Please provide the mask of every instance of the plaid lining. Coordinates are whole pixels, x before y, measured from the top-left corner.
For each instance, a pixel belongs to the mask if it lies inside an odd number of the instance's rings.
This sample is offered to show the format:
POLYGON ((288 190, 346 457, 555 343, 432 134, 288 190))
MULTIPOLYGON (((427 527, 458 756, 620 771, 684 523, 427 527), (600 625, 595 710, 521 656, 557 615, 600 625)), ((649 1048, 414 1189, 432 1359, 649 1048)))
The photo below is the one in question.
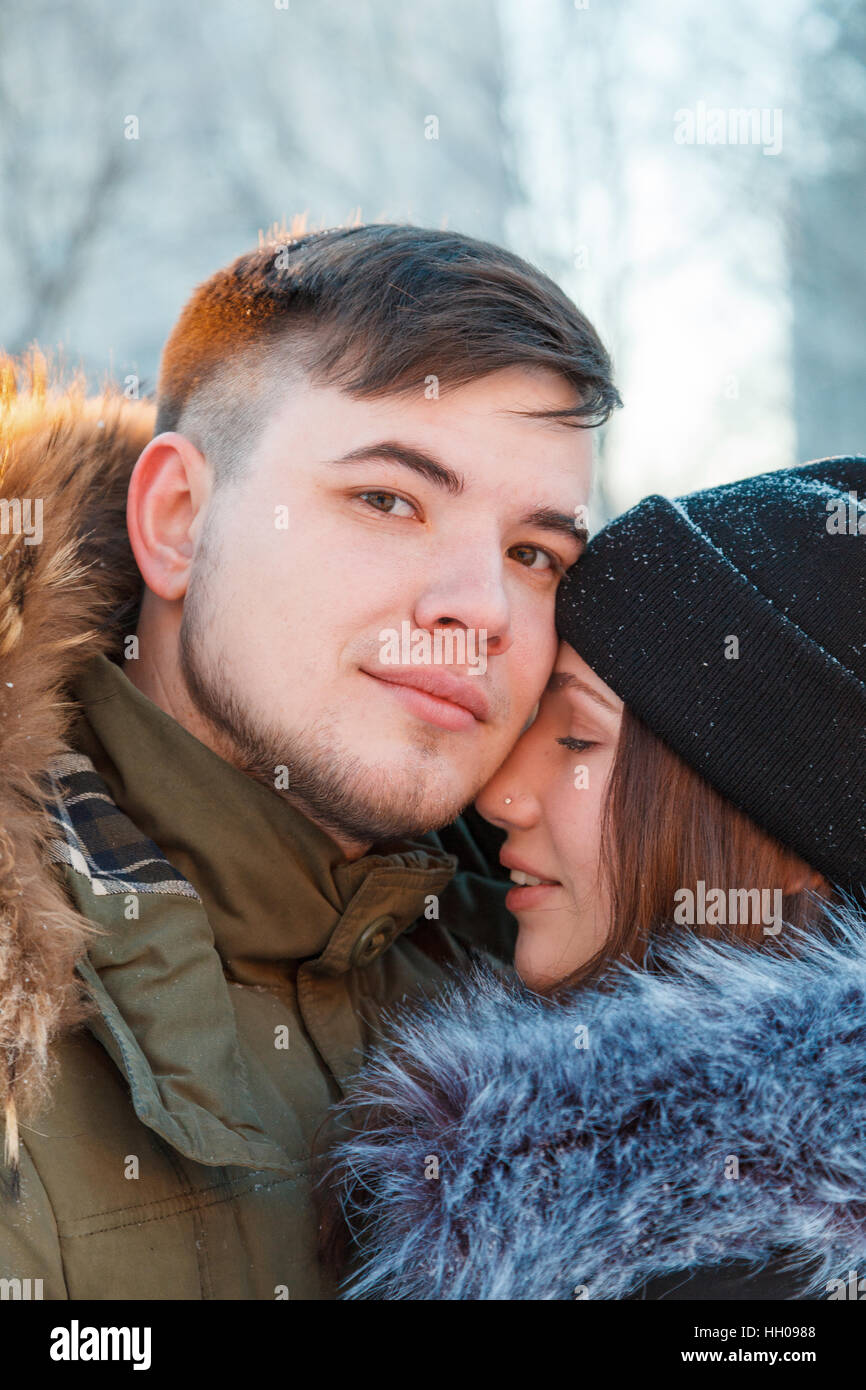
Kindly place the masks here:
POLYGON ((61 837, 49 840, 48 851, 51 862, 67 866, 88 877, 95 896, 132 893, 177 895, 201 901, 196 890, 165 858, 157 845, 142 834, 111 798, 107 787, 88 758, 79 754, 64 754, 53 760, 46 771, 54 795, 45 806, 61 837))

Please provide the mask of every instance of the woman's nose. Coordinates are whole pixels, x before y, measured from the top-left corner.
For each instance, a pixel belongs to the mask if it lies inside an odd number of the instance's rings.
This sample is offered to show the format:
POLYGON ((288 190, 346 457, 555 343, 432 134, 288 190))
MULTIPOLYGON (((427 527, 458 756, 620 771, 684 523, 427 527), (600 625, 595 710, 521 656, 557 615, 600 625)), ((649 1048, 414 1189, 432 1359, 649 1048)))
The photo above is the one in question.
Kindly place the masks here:
POLYGON ((475 806, 483 818, 502 829, 525 828, 532 824, 538 815, 538 802, 527 786, 527 779, 520 775, 520 763, 524 760, 517 755, 522 739, 515 749, 484 787, 476 800, 475 806))

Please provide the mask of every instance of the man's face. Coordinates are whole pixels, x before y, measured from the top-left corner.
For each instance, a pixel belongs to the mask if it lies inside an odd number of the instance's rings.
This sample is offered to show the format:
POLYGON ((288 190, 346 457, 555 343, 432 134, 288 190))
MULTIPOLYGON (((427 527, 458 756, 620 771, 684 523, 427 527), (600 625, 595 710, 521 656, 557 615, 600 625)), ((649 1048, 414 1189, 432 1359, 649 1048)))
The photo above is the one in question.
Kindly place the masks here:
POLYGON ((247 766, 279 787, 288 774, 288 795, 315 821, 359 844, 443 826, 471 801, 511 749, 539 699, 555 656, 554 597, 561 571, 576 562, 582 545, 576 510, 586 505, 591 479, 591 432, 513 412, 568 407, 574 399, 569 384, 551 372, 508 369, 435 398, 357 400, 335 389, 293 385, 262 434, 239 481, 222 485, 214 492, 183 608, 182 666, 195 703, 231 740, 247 766), (423 634, 462 633, 467 648, 423 651, 423 634))

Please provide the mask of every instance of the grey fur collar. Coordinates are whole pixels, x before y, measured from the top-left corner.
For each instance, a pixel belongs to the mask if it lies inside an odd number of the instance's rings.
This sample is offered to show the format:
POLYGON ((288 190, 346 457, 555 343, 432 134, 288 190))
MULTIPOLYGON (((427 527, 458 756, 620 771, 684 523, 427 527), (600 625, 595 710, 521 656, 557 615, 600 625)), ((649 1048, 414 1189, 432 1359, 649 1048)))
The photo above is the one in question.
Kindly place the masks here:
POLYGON ((587 988, 566 1004, 553 1006, 484 970, 400 1024, 368 1066, 351 1098, 365 1129, 339 1147, 345 1209, 366 1228, 347 1297, 426 1299, 520 1299, 623 1298, 648 1279, 740 1261, 763 1265, 784 1253, 789 1268, 812 1267, 803 1292, 825 1298, 828 1281, 853 1269, 866 1276, 866 920, 849 910, 827 925, 834 935, 798 944, 795 956, 692 939, 672 949, 668 972, 622 971, 610 992, 587 988))

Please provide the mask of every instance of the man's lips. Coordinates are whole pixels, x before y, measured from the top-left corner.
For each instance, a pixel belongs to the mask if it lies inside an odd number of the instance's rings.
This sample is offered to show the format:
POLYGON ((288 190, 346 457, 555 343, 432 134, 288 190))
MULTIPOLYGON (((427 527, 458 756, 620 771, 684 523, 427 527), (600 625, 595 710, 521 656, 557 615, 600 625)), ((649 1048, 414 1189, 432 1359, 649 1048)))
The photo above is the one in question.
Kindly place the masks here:
MULTIPOLYGON (((484 722, 489 718, 489 702, 485 694, 471 678, 461 678, 449 672, 388 667, 375 670, 360 668, 368 675, 386 684, 417 692, 435 702, 439 702, 444 706, 456 707, 470 714, 475 721, 484 722)), ((435 713, 435 705, 431 705, 431 713, 435 713)), ((444 709, 440 712, 444 715, 448 712, 444 709)))

